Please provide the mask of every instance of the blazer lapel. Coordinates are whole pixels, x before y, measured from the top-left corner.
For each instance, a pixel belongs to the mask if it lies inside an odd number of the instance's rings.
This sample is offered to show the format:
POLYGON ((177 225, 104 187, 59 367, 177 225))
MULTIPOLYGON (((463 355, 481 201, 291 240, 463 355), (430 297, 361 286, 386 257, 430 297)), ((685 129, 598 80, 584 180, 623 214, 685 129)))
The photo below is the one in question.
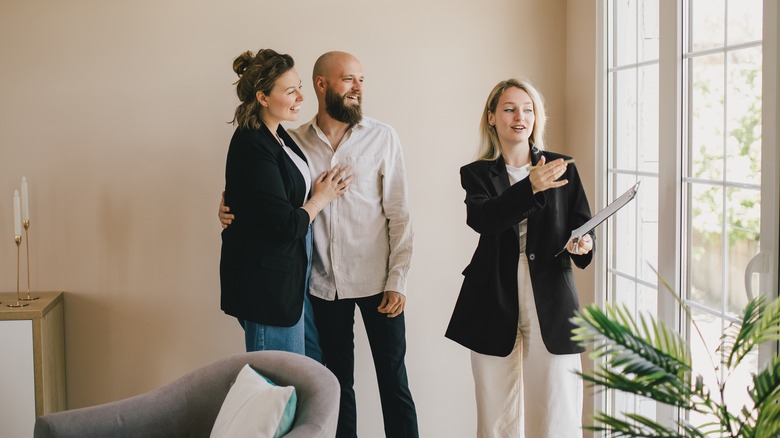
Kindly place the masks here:
POLYGON ((542 157, 542 153, 539 149, 534 146, 531 146, 530 154, 531 156, 531 163, 532 165, 536 165, 541 158, 542 157))
POLYGON ((490 180, 494 187, 496 194, 500 194, 509 188, 509 182, 503 158, 499 157, 497 160, 492 162, 489 167, 489 174, 490 180))
MULTIPOLYGON (((503 157, 500 157, 492 163, 489 169, 489 173, 490 179, 496 191, 496 194, 499 195, 508 189, 510 186, 508 175, 503 157)), ((513 227, 516 237, 519 233, 518 224, 514 224, 513 227)))
MULTIPOLYGON (((305 187, 305 182, 296 165, 278 142, 275 136, 265 124, 262 124, 260 131, 265 136, 268 143, 273 145, 272 149, 281 169, 283 169, 282 175, 284 187, 287 192, 288 200, 294 203, 301 202, 301 205, 309 195, 303 192, 305 187)), ((287 147, 289 147, 305 161, 305 157, 295 143, 280 125, 277 130, 277 133, 287 147)))
MULTIPOLYGON (((539 223, 539 221, 542 215, 538 212, 527 217, 527 243, 526 248, 536 248, 537 233, 535 231, 539 223)), ((542 152, 534 146, 531 146, 531 165, 537 165, 542 156, 542 152)), ((542 193, 543 196, 546 196, 546 193, 542 193)))

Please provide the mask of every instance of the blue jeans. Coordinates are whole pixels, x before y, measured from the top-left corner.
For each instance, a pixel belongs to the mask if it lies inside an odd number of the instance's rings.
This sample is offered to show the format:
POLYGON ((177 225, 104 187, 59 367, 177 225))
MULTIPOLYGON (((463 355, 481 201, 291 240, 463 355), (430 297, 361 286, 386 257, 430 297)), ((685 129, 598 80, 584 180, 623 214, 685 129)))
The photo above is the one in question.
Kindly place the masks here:
POLYGON ((322 363, 322 351, 320 347, 318 332, 315 323, 313 311, 309 296, 308 289, 312 260, 312 228, 310 224, 306 239, 307 266, 304 293, 304 326, 305 348, 305 355, 321 363, 322 363))
POLYGON ((269 350, 278 350, 301 354, 304 354, 305 349, 304 342, 304 318, 302 313, 301 317, 296 324, 290 327, 285 327, 275 326, 257 323, 240 319, 239 322, 244 330, 245 334, 245 342, 247 352, 269 350))
POLYGON ((322 355, 320 347, 318 334, 315 326, 312 308, 308 296, 308 284, 311 268, 312 244, 312 229, 310 224, 305 240, 307 259, 307 265, 304 292, 304 303, 302 315, 298 322, 290 327, 272 326, 239 319, 240 324, 245 332, 246 351, 279 350, 301 354, 305 354, 312 359, 322 362, 322 355))

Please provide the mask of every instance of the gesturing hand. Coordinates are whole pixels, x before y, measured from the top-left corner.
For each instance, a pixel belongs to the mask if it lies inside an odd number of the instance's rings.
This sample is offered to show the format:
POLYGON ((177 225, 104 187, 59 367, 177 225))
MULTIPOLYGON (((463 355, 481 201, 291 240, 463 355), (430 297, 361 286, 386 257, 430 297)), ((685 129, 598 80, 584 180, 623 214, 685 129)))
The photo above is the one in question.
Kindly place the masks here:
POLYGON ((555 181, 566 172, 567 165, 562 158, 546 163, 546 159, 543 155, 538 163, 530 173, 529 177, 532 188, 534 194, 553 188, 561 187, 567 184, 568 180, 555 181))

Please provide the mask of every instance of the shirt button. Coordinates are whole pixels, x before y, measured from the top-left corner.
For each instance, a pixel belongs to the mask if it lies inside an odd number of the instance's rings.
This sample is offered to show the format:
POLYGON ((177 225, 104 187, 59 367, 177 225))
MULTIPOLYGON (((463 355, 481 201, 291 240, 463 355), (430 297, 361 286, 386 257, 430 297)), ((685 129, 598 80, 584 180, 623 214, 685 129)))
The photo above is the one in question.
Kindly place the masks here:
POLYGON ((531 261, 535 260, 535 254, 531 253, 533 254, 530 254, 528 257, 530 261, 531 259, 531 261))

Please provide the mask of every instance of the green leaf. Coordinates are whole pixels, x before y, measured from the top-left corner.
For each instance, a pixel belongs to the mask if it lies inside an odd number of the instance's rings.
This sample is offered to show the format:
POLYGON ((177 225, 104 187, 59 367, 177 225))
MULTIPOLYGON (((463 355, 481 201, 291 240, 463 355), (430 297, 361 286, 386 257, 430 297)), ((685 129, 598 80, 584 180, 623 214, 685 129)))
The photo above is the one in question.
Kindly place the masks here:
POLYGON ((746 388, 753 404, 741 407, 739 413, 731 413, 724 398, 729 377, 734 369, 763 342, 780 340, 780 299, 769 302, 758 298, 749 301, 740 320, 726 328, 717 349, 728 372, 722 373, 713 360, 715 374, 723 376, 714 391, 707 387, 700 376, 692 376, 690 350, 683 338, 661 322, 643 314, 635 318, 626 306, 606 305, 603 310, 594 305, 588 306, 571 318, 576 327, 573 331, 573 339, 591 348, 590 356, 598 360, 594 371, 577 373, 598 391, 615 390, 647 398, 685 410, 699 412, 712 420, 704 424, 694 425, 684 420, 678 421, 676 431, 638 414, 626 413, 620 419, 601 412, 594 417, 595 424, 587 429, 604 432, 607 437, 763 437, 780 436, 780 359, 776 355, 753 378, 751 387, 746 388), (719 394, 719 400, 711 398, 711 394, 719 394))

